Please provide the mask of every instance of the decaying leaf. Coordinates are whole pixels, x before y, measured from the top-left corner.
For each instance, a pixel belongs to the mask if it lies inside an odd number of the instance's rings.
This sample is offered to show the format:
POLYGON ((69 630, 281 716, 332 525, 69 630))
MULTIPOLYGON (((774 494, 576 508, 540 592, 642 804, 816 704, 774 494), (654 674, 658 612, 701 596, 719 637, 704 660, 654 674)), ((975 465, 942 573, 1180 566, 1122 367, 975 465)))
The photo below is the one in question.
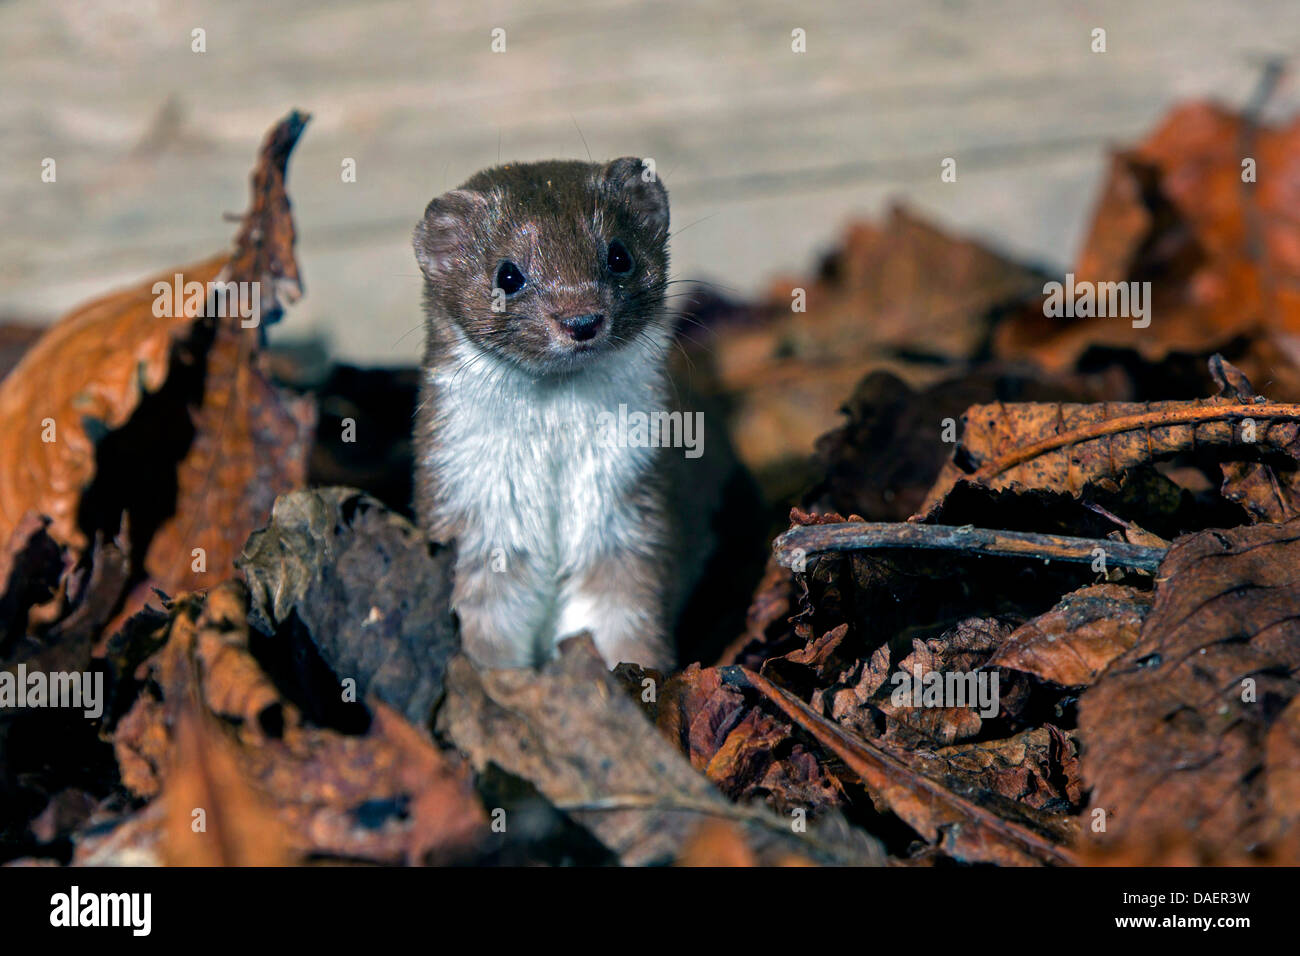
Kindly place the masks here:
POLYGON ((744 827, 749 844, 760 857, 795 853, 826 861, 868 863, 879 859, 878 847, 862 833, 854 840, 824 843, 814 827, 801 837, 786 822, 759 807, 738 807, 729 802, 648 722, 635 701, 612 679, 588 635, 561 642, 559 657, 536 672, 525 670, 479 670, 461 654, 451 660, 447 674, 447 697, 436 719, 439 733, 456 744, 480 772, 492 763, 531 782, 554 804, 592 832, 626 864, 668 862, 680 856, 700 822, 717 818, 736 821, 744 827))
POLYGON ((1089 347, 1129 347, 1154 360, 1176 349, 1200 355, 1239 334, 1268 329, 1293 333, 1300 331, 1300 205, 1300 118, 1282 127, 1259 126, 1252 117, 1200 101, 1174 109, 1145 141, 1114 156, 1090 232, 1071 271, 1079 282, 1150 282, 1148 325, 1127 315, 1076 319, 1045 315, 1041 299, 1032 303, 1015 320, 998 327, 995 343, 1000 356, 1029 357, 1053 372, 1071 366, 1089 347), (1257 172, 1247 177, 1244 164, 1246 157, 1257 172))
POLYGON ((168 592, 209 585, 224 577, 248 533, 266 516, 276 495, 304 482, 313 411, 309 400, 285 400, 256 368, 259 337, 301 290, 293 252, 294 230, 283 179, 288 158, 307 120, 296 111, 269 132, 252 177, 252 202, 231 252, 188 267, 169 269, 137 286, 81 306, 52 326, 0 383, 0 419, 8 423, 0 439, 0 458, 11 464, 0 471, 0 540, 7 539, 27 511, 49 516, 51 535, 78 556, 96 530, 115 535, 125 513, 131 517, 131 554, 135 567, 168 592))
POLYGON ((965 779, 985 790, 1035 809, 1071 812, 1076 809, 1082 800, 1082 783, 1077 741, 1050 723, 1003 739, 952 746, 935 751, 935 757, 947 763, 941 772, 937 761, 929 761, 919 754, 914 765, 926 766, 931 774, 941 773, 952 779, 965 779))
POLYGON ((268 527, 253 534, 237 564, 251 587, 253 625, 268 633, 310 642, 339 680, 354 680, 358 699, 376 698, 403 712, 415 724, 424 725, 441 695, 445 664, 460 644, 450 609, 453 552, 445 548, 434 551, 424 535, 410 523, 360 492, 340 487, 292 493, 277 500, 268 527))
POLYGON ((174 730, 175 743, 165 791, 166 821, 163 862, 172 865, 255 865, 268 866, 285 865, 293 860, 284 841, 284 831, 269 801, 244 780, 234 746, 213 723, 194 697, 180 708, 174 730))
POLYGON ((816 457, 822 476, 806 500, 817 503, 819 510, 859 514, 872 521, 901 521, 918 511, 950 453, 958 419, 973 405, 1014 399, 1020 402, 1086 401, 1096 397, 1113 397, 1113 389, 1088 388, 1074 381, 1049 382, 1022 369, 996 366, 940 381, 916 391, 890 372, 874 371, 860 381, 842 407, 846 421, 816 441, 816 457))
MULTIPOLYGON (((271 385, 255 361, 263 328, 251 328, 239 317, 217 317, 213 341, 207 353, 203 400, 193 414, 194 439, 176 470, 176 508, 159 526, 144 560, 148 575, 168 592, 210 585, 209 570, 223 577, 231 567, 249 533, 265 521, 277 496, 305 483, 316 409, 310 399, 289 398, 271 385), (196 548, 204 557, 202 566, 195 565, 196 548)), ((262 324, 277 321, 285 305, 296 301, 303 291, 294 252, 295 230, 285 183, 288 159, 308 119, 295 111, 268 133, 252 176, 252 205, 243 220, 231 257, 220 279, 251 286, 260 299, 259 311, 262 324)))
POLYGON ((188 281, 206 283, 215 279, 226 265, 227 257, 219 256, 181 270, 170 270, 132 288, 95 300, 64 317, 36 342, 0 385, 0 419, 7 423, 0 440, 0 457, 10 465, 0 471, 0 538, 7 538, 25 513, 31 510, 49 517, 54 538, 77 549, 89 541, 79 526, 77 512, 81 496, 95 476, 95 438, 126 424, 146 394, 157 392, 168 376, 175 344, 189 335, 200 311, 187 303, 163 316, 154 315, 155 282, 173 283, 175 271, 181 271, 188 281), (42 432, 53 435, 55 440, 42 441, 42 432))
POLYGON ((1134 588, 1108 584, 1084 587, 1063 597, 1055 608, 1015 629, 987 661, 987 666, 1028 673, 1065 687, 1089 685, 1113 660, 1133 647, 1150 606, 1150 595, 1134 588))
MULTIPOLYGON (((115 730, 114 742, 125 785, 142 797, 197 792, 215 806, 208 817, 239 812, 242 805, 267 808, 283 833, 283 851, 299 862, 312 858, 361 859, 392 863, 451 862, 472 851, 484 836, 485 814, 470 790, 465 770, 441 755, 427 735, 378 702, 364 735, 304 725, 298 708, 281 697, 249 647, 246 595, 241 584, 229 583, 215 589, 204 599, 184 597, 174 606, 161 649, 145 664, 153 680, 115 730), (185 747, 202 752, 191 762, 185 747)), ((203 862, 213 850, 205 844, 197 861, 165 840, 169 858, 203 862)), ((242 837, 236 836, 227 856, 243 854, 242 837)))
POLYGON ((742 461, 761 473, 810 451, 812 439, 836 426, 838 410, 857 382, 874 367, 902 373, 913 383, 932 380, 940 367, 936 360, 967 356, 987 338, 998 308, 1023 302, 1041 288, 1042 276, 968 239, 947 234, 906 209, 895 206, 882 224, 859 222, 850 227, 838 251, 825 262, 817 275, 777 279, 762 302, 738 315, 734 309, 700 329, 692 325, 684 341, 702 391, 722 396, 733 410, 728 420, 742 461))
POLYGON ((1200 860, 1224 863, 1266 858, 1293 837, 1300 804, 1275 802, 1294 784, 1297 753, 1289 744, 1300 679, 1300 525, 1292 522, 1199 533, 1177 542, 1159 571, 1154 603, 1135 646, 1117 660, 1081 698, 1079 720, 1085 781, 1093 788, 1085 842, 1098 857, 1165 862, 1161 855, 1172 847, 1190 849, 1200 860))
POLYGON ((812 711, 807 705, 760 676, 736 667, 725 668, 725 679, 732 684, 751 688, 763 695, 822 746, 842 760, 879 801, 916 830, 926 841, 941 845, 945 851, 959 860, 993 862, 1011 865, 1070 864, 1075 859, 1066 846, 1072 835, 1072 828, 1064 819, 1041 814, 990 792, 958 792, 945 783, 913 768, 896 754, 865 740, 855 738, 812 711))
POLYGON ((877 704, 878 710, 886 716, 886 737, 896 737, 905 731, 940 745, 947 745, 978 736, 986 718, 998 716, 996 711, 1006 708, 1011 694, 1008 680, 1001 683, 999 700, 993 702, 995 713, 985 715, 976 696, 957 705, 938 706, 931 704, 916 706, 915 700, 923 700, 924 677, 932 673, 942 676, 952 673, 974 674, 1007 639, 1011 628, 993 619, 967 619, 936 639, 914 641, 912 652, 899 663, 898 672, 906 678, 899 689, 906 692, 904 704, 895 704, 888 693, 877 704))
POLYGON ((1252 458, 1265 451, 1286 456, 1295 440, 1295 421, 1300 418, 1300 405, 1269 403, 1257 397, 1251 403, 1223 396, 1184 402, 1076 404, 1047 403, 975 406, 967 411, 961 440, 917 516, 933 515, 957 484, 977 485, 995 490, 1044 490, 1078 496, 1093 486, 1115 488, 1127 470, 1187 451, 1221 448, 1225 457, 1244 456, 1252 458))

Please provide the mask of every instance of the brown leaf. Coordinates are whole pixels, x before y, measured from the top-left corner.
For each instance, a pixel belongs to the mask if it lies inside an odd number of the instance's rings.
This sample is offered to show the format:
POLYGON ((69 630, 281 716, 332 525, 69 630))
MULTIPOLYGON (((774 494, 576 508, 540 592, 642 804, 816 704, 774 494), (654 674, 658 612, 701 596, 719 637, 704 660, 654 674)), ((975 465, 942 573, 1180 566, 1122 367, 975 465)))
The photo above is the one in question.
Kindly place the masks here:
POLYGON ((426 733, 380 702, 374 701, 372 725, 364 736, 346 735, 324 729, 305 728, 243 751, 242 771, 271 797, 294 848, 303 857, 368 860, 392 864, 461 864, 472 861, 487 838, 487 814, 472 790, 468 768, 440 752, 426 733))
POLYGON ((1228 453, 1254 455, 1259 448, 1285 453, 1293 437, 1291 423, 1300 417, 1300 406, 1260 402, 1247 405, 1224 397, 1182 402, 1078 404, 1004 404, 976 406, 967 411, 962 439, 916 517, 932 516, 959 483, 1001 490, 1038 489, 1081 496, 1088 488, 1117 480, 1129 469, 1185 451, 1217 447, 1228 453), (1242 421, 1254 422, 1252 440, 1243 440, 1242 421))
MULTIPOLYGON (((910 700, 912 682, 922 680, 929 674, 971 673, 982 667, 1007 638, 1012 628, 994 619, 971 618, 962 621, 937 639, 913 640, 913 651, 899 663, 899 672, 907 678, 902 687, 908 690, 910 700)), ((890 695, 877 702, 877 709, 887 716, 885 737, 914 746, 919 744, 914 735, 918 735, 927 743, 945 745, 974 737, 982 731, 983 719, 974 700, 968 701, 966 706, 914 706, 910 703, 896 706, 890 695)), ((999 710, 1007 708, 1006 689, 999 686, 999 710)))
POLYGON ((874 367, 908 372, 909 381, 935 376, 941 365, 932 359, 965 359, 973 354, 989 333, 994 309, 1008 302, 1021 302, 1041 289, 1042 277, 967 238, 948 234, 905 208, 892 208, 883 224, 857 223, 849 228, 839 249, 816 274, 774 281, 765 300, 737 320, 715 323, 684 341, 693 367, 706 371, 711 381, 699 383, 701 390, 724 397, 733 410, 730 425, 740 458, 757 471, 809 454, 811 440, 836 426, 840 407, 857 382, 874 367), (806 291, 805 310, 792 312, 795 289, 806 291), (910 363, 899 354, 926 356, 930 361, 910 363))
MULTIPOLYGON (((194 439, 176 471, 177 497, 175 510, 160 524, 144 558, 145 570, 168 593, 211 585, 210 571, 224 578, 251 532, 264 523, 278 495, 304 485, 315 418, 314 405, 307 399, 289 399, 270 384, 257 365, 256 358, 263 327, 246 330, 237 316, 216 321, 215 337, 207 354, 203 401, 193 413, 194 439), (203 549, 206 570, 194 570, 194 549, 203 549)), ((288 160, 308 119, 295 111, 266 134, 251 180, 252 205, 243 220, 231 258, 222 271, 222 280, 251 284, 261 297, 260 312, 263 323, 276 322, 285 305, 301 296, 301 284, 294 252, 295 230, 285 184, 288 160)))
POLYGON ((268 526, 252 534, 236 564, 251 589, 251 623, 259 630, 289 644, 298 639, 317 653, 337 678, 354 680, 359 698, 377 698, 400 710, 414 724, 425 726, 441 694, 444 665, 460 643, 450 604, 454 549, 432 548, 423 531, 366 495, 349 488, 319 488, 285 494, 276 500, 268 526))
POLYGON ((821 686, 831 677, 842 672, 853 656, 845 657, 845 641, 848 635, 848 623, 843 623, 808 643, 805 647, 777 657, 768 658, 763 664, 760 673, 789 688, 798 688, 806 685, 821 686))
POLYGON ((163 846, 163 861, 168 865, 207 866, 278 866, 291 862, 282 827, 268 801, 244 781, 233 745, 203 712, 193 696, 176 717, 174 750, 163 797, 166 807, 166 834, 163 846))
MULTIPOLYGON (((966 743, 937 750, 933 756, 947 763, 943 772, 950 776, 1035 809, 1074 810, 1083 799, 1077 744, 1072 737, 1048 723, 1001 740, 966 743)), ((930 767, 932 773, 938 772, 937 767, 930 767)))
POLYGON ((1050 611, 1018 627, 987 661, 987 666, 1029 673, 1062 686, 1088 686, 1117 657, 1132 648, 1151 605, 1151 595, 1134 588, 1108 584, 1084 587, 1067 595, 1050 611))
POLYGON ((816 457, 823 476, 808 497, 829 511, 860 514, 873 521, 903 521, 920 508, 951 450, 944 433, 947 420, 957 421, 969 407, 1015 394, 1021 401, 1084 401, 1093 394, 1072 382, 1042 380, 1023 368, 985 366, 916 391, 890 372, 874 371, 859 382, 843 406, 846 422, 816 440, 816 457))
MULTIPOLYGON (((1274 462, 1248 460, 1225 462, 1220 465, 1224 478, 1220 491, 1225 499, 1239 503, 1254 521, 1283 522, 1300 515, 1300 424, 1296 422, 1278 422, 1269 429, 1270 445, 1285 452, 1285 467, 1280 467, 1274 462)), ((1257 400, 1257 395, 1248 378, 1238 369, 1216 354, 1209 360, 1211 373, 1224 396, 1252 402, 1257 400)), ((1243 429, 1255 430, 1255 423, 1243 423, 1243 429)))
POLYGON ((735 666, 724 669, 728 682, 756 690, 817 742, 840 759, 854 772, 881 806, 889 808, 929 842, 942 845, 946 852, 959 860, 993 862, 1011 865, 1074 863, 1073 855, 1063 847, 1067 828, 1057 819, 1034 815, 1034 811, 992 794, 966 796, 953 791, 945 784, 917 771, 898 755, 868 741, 855 738, 813 712, 808 706, 761 676, 735 666), (996 805, 1004 816, 988 808, 996 805))
POLYGON ((872 718, 866 711, 867 702, 883 687, 891 672, 890 650, 887 644, 876 649, 869 658, 861 661, 854 667, 844 672, 833 687, 817 691, 812 698, 813 707, 862 736, 875 736, 872 718), (828 701, 830 706, 823 704, 819 707, 819 701, 828 701))
POLYGON ((49 516, 51 535, 77 555, 88 545, 92 530, 116 533, 124 510, 133 516, 131 551, 136 566, 169 592, 213 583, 206 573, 194 571, 200 553, 208 570, 224 576, 248 533, 265 517, 276 494, 303 482, 313 413, 306 401, 284 402, 253 364, 262 328, 242 329, 240 317, 208 315, 213 302, 184 295, 160 316, 155 285, 222 282, 259 283, 261 320, 271 322, 300 289, 293 253, 293 226, 283 182, 285 164, 307 118, 294 112, 269 133, 253 176, 253 199, 233 251, 187 267, 170 269, 135 287, 105 296, 73 311, 49 329, 0 384, 0 418, 11 424, 0 438, 0 459, 11 464, 0 472, 0 540, 8 537, 28 510, 49 516))
POLYGON ((737 689, 723 685, 718 668, 704 669, 694 662, 683 671, 669 678, 659 694, 657 724, 662 733, 682 750, 696 770, 704 770, 747 710, 742 695, 737 689))
POLYGON ((0 537, 7 537, 26 511, 32 510, 51 517, 51 533, 62 543, 80 549, 89 541, 77 522, 77 507, 95 472, 95 444, 90 431, 110 431, 124 426, 146 394, 156 392, 167 378, 174 344, 188 336, 198 316, 196 310, 181 308, 161 317, 153 314, 155 282, 172 282, 175 272, 182 271, 188 281, 207 283, 219 275, 227 259, 221 255, 181 270, 169 270, 133 288, 105 296, 79 308, 56 322, 0 384, 0 419, 10 424, 0 436, 0 459, 11 464, 0 472, 0 537), (56 441, 41 440, 44 420, 52 419, 56 441))
MULTIPOLYGON (((143 797, 170 793, 178 758, 185 771, 200 772, 199 784, 211 774, 221 779, 235 808, 226 808, 224 789, 205 785, 218 812, 226 813, 249 801, 268 808, 283 836, 282 845, 300 862, 312 858, 354 859, 388 863, 463 862, 486 836, 486 815, 471 790, 467 770, 444 757, 423 732, 380 703, 371 701, 373 720, 365 735, 351 735, 324 728, 303 727, 297 707, 283 699, 249 648, 244 585, 230 581, 211 591, 205 599, 188 596, 178 599, 164 628, 163 645, 145 664, 158 693, 143 693, 118 725, 113 739, 124 785, 143 797), (189 766, 177 750, 187 744, 177 730, 190 700, 201 724, 219 736, 203 753, 217 770, 189 766)), ((142 830, 138 840, 152 839, 142 830)), ((179 784, 193 789, 197 782, 179 784)))
MULTIPOLYGON (((826 862, 871 862, 879 852, 864 834, 854 841, 821 842, 814 827, 804 837, 794 835, 788 823, 758 807, 733 807, 645 718, 637 705, 607 671, 588 635, 561 642, 560 655, 537 672, 514 669, 480 671, 461 654, 452 659, 447 670, 447 698, 438 714, 437 729, 466 753, 480 773, 492 763, 534 785, 545 797, 587 829, 629 866, 677 859, 700 822, 720 817, 743 824, 750 847, 759 855, 805 853, 826 862)), ((699 699, 708 699, 711 679, 699 678, 699 699)), ((690 724, 689 718, 675 726, 678 735, 690 724)))
POLYGON ((768 560, 762 577, 756 588, 747 611, 745 631, 719 656, 719 664, 737 664, 757 669, 769 657, 803 643, 792 635, 789 622, 801 588, 794 575, 772 556, 768 560))
POLYGON ((1158 573, 1154 604, 1135 646, 1118 659, 1080 699, 1079 723, 1086 781, 1092 788, 1092 825, 1104 821, 1105 831, 1088 830, 1093 851, 1105 858, 1159 862, 1165 852, 1194 852, 1202 861, 1241 862, 1266 854, 1285 829, 1293 829, 1295 807, 1274 807, 1269 797, 1289 792, 1294 756, 1287 743, 1290 725, 1300 684, 1295 675, 1300 667, 1300 525, 1293 523, 1202 532, 1177 541, 1158 573))
POLYGON ((1300 696, 1292 699, 1270 728, 1265 750, 1265 769, 1267 816, 1269 821, 1266 838, 1274 847, 1274 854, 1278 860, 1300 861, 1300 696))
POLYGON ((998 328, 994 346, 999 356, 1030 357, 1055 372, 1074 364, 1086 349, 1098 346, 1129 347, 1154 360, 1176 350, 1198 354, 1215 348, 1235 336, 1264 327, 1293 333, 1300 330, 1300 223, 1293 210, 1300 207, 1300 118, 1283 127, 1260 126, 1251 118, 1209 103, 1190 103, 1174 109, 1145 141, 1114 156, 1090 231, 1072 271, 1080 281, 1151 281, 1151 327, 1135 328, 1127 318, 1064 319, 1046 317, 1039 302, 998 328), (1248 156, 1257 162, 1258 182, 1243 182, 1243 160, 1248 156))
POLYGON ((738 826, 726 821, 715 820, 702 822, 686 841, 675 865, 686 867, 753 867, 759 864, 738 826))

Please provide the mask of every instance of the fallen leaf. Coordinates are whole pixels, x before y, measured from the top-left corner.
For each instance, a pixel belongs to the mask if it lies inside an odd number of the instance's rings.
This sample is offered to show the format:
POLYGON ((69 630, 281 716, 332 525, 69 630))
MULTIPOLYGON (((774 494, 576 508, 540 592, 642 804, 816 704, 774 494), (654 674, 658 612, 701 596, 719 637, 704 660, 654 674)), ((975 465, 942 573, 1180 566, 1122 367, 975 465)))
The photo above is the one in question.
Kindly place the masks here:
POLYGON ((821 842, 815 827, 798 836, 787 823, 759 806, 741 807, 729 803, 646 719, 636 702, 615 683, 587 634, 560 643, 560 655, 538 671, 511 669, 481 671, 460 654, 452 659, 447 670, 447 697, 437 716, 437 731, 468 755, 477 771, 495 765, 534 784, 547 799, 589 830, 627 866, 678 859, 700 822, 717 818, 740 823, 756 855, 801 853, 823 861, 869 863, 879 859, 879 850, 865 834, 852 841, 821 842))
POLYGON ((1069 864, 1076 861, 1064 844, 1069 828, 1060 818, 1052 819, 991 793, 965 795, 952 791, 947 785, 913 769, 902 758, 875 744, 856 738, 813 712, 807 705, 760 676, 736 667, 725 668, 727 682, 756 690, 830 752, 842 760, 879 801, 931 843, 941 845, 946 852, 958 860, 994 862, 1006 865, 1069 864), (1007 817, 991 811, 988 804, 996 805, 1007 817))
POLYGON ((985 666, 1029 673, 1064 687, 1090 685, 1111 662, 1134 646, 1151 605, 1150 595, 1134 588, 1108 584, 1084 587, 1063 597, 1054 609, 1016 628, 986 662, 985 666))
POLYGON ((253 175, 252 205, 241 226, 233 252, 164 273, 80 307, 54 324, 0 383, 0 418, 11 425, 0 438, 0 458, 13 464, 0 471, 0 540, 6 539, 29 510, 50 517, 50 535, 77 557, 88 545, 95 531, 116 535, 125 512, 131 519, 130 554, 137 570, 171 593, 212 584, 209 571, 224 577, 248 532, 268 513, 276 494, 303 483, 314 413, 308 400, 282 398, 255 367, 261 328, 242 328, 240 315, 216 315, 215 298, 183 294, 167 308, 155 288, 230 282, 251 287, 264 326, 300 293, 284 174, 288 157, 307 119, 295 111, 269 132, 253 175))
POLYGON ((1300 525, 1293 523, 1201 532, 1176 542, 1158 573, 1154 603, 1135 646, 1112 664, 1079 701, 1079 725, 1085 781, 1092 789, 1088 836, 1091 851, 1101 856, 1158 863, 1162 847, 1190 847, 1204 862, 1243 862, 1267 853, 1272 842, 1294 826, 1295 806, 1271 806, 1270 793, 1286 792, 1294 765, 1286 730, 1273 742, 1276 765, 1268 759, 1271 735, 1300 692, 1300 525))
POLYGON ((1292 423, 1300 417, 1300 406, 1212 398, 1183 402, 1076 404, 1043 403, 975 406, 967 411, 961 441, 916 516, 917 520, 937 514, 944 500, 960 485, 974 485, 998 491, 1044 490, 1078 497, 1094 486, 1114 487, 1128 470, 1193 449, 1219 448, 1225 458, 1243 455, 1253 457, 1262 448, 1285 455, 1294 437, 1292 423))
POLYGON ((268 527, 253 533, 237 563, 251 590, 251 619, 255 627, 286 642, 297 637, 317 651, 338 680, 353 680, 357 699, 376 698, 401 711, 413 723, 424 726, 442 693, 446 661, 460 645, 450 607, 454 553, 445 547, 433 550, 424 533, 368 496, 351 489, 331 488, 292 493, 277 499, 268 527))
POLYGON ((1177 350, 1198 354, 1217 348, 1235 336, 1267 329, 1293 333, 1300 331, 1300 222, 1293 211, 1300 206, 1300 119, 1276 128, 1211 103, 1200 102, 1178 106, 1142 143, 1114 154, 1089 234, 1072 269, 1077 282, 1150 282, 1149 326, 1135 327, 1129 316, 1083 319, 1046 317, 1040 300, 997 329, 995 353, 1011 359, 1029 356, 1052 372, 1072 366, 1087 349, 1103 346, 1130 348, 1153 360, 1177 350), (1256 165, 1257 180, 1248 181, 1243 169, 1246 157, 1256 165))

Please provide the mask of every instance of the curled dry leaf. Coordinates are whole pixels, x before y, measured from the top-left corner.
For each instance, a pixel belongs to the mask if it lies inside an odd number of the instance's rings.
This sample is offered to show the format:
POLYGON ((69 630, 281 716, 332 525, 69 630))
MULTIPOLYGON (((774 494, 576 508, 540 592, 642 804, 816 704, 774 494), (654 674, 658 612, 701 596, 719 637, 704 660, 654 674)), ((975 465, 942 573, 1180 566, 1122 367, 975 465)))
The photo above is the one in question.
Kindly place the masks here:
POLYGON ((1300 202, 1300 118, 1282 127, 1259 126, 1252 118, 1210 103, 1192 103, 1173 110, 1145 141, 1115 155, 1087 238, 1072 271, 1079 282, 1151 282, 1149 326, 1134 327, 1128 316, 1072 319, 1045 316, 1040 300, 998 328, 994 345, 999 355, 1017 358, 1030 357, 1053 372, 1073 365, 1086 349, 1102 345, 1133 348, 1150 359, 1160 359, 1175 349, 1199 355, 1239 335, 1264 328, 1293 334, 1300 330, 1300 202), (1244 161, 1248 157, 1259 176, 1246 179, 1244 161))
POLYGON ((1291 424, 1300 418, 1300 405, 1274 404, 1261 401, 1249 403, 1221 397, 1183 402, 1075 404, 1003 404, 976 406, 967 410, 962 438, 916 518, 933 516, 956 486, 963 483, 999 490, 1037 489, 1080 496, 1092 486, 1114 488, 1127 470, 1182 452, 1218 446, 1226 457, 1241 456, 1253 458, 1262 450, 1287 455, 1295 434, 1291 424))
POLYGON ((886 371, 874 371, 860 381, 842 407, 845 423, 817 439, 815 454, 823 475, 807 498, 829 511, 860 514, 872 521, 903 521, 920 508, 951 450, 947 432, 969 407, 1013 396, 1020 401, 1085 401, 1100 393, 1113 398, 1113 389, 1085 389, 1072 382, 1050 382, 1033 374, 1032 369, 993 366, 937 382, 923 389, 913 390, 903 380, 886 371))
MULTIPOLYGON (((904 704, 895 704, 891 694, 883 694, 876 707, 886 716, 886 738, 912 738, 915 734, 927 742, 944 745, 976 737, 982 730, 984 718, 997 714, 983 714, 977 694, 955 706, 939 706, 929 702, 926 693, 926 676, 933 674, 942 680, 949 676, 973 675, 1007 639, 1011 627, 992 619, 967 619, 936 639, 914 640, 912 652, 899 663, 899 671, 904 681, 895 688, 906 694, 904 704)), ((1010 687, 1000 686, 998 699, 991 702, 995 708, 1005 709, 1012 695, 1010 687)), ((960 679, 956 685, 964 695, 970 685, 960 679)))
POLYGON ((667 680, 659 699, 658 726, 721 791, 736 801, 762 800, 779 813, 788 816, 794 809, 802 809, 809 819, 817 819, 846 803, 844 790, 838 779, 792 738, 792 727, 757 709, 738 688, 723 683, 721 669, 692 666, 667 680))
MULTIPOLYGON (((254 817, 266 808, 283 834, 282 847, 298 863, 314 858, 367 860, 390 863, 455 862, 470 856, 485 836, 486 815, 470 788, 467 770, 444 757, 426 734, 380 703, 374 704, 372 720, 365 735, 303 725, 298 708, 282 697, 249 648, 246 597, 242 584, 228 581, 202 599, 186 595, 174 605, 161 648, 144 665, 153 678, 116 729, 113 740, 124 784, 138 796, 168 799, 170 826, 175 824, 172 792, 207 794, 208 818, 222 819, 248 805, 254 817), (201 752, 193 763, 186 748, 201 752)), ((169 859, 206 863, 213 848, 164 840, 169 859)), ((156 840, 145 828, 137 835, 142 844, 156 840)), ((181 806, 193 802, 189 795, 178 798, 181 806)))
POLYGON ((220 256, 177 270, 169 270, 133 288, 102 297, 67 314, 36 342, 0 385, 0 419, 8 424, 0 435, 0 458, 9 464, 0 471, 0 537, 8 537, 26 512, 33 511, 51 518, 51 533, 61 542, 78 549, 89 543, 78 523, 78 506, 96 471, 95 437, 124 426, 147 394, 158 391, 168 376, 175 344, 189 334, 201 311, 188 302, 164 316, 154 316, 155 282, 172 282, 175 271, 182 271, 187 281, 210 282, 220 274, 228 258, 220 256), (55 436, 53 441, 42 440, 42 431, 55 436))
POLYGON ((241 583, 229 582, 214 589, 204 598, 189 596, 179 599, 155 641, 162 646, 143 666, 159 694, 143 693, 119 725, 113 739, 125 786, 138 795, 150 798, 160 792, 173 743, 169 729, 193 694, 204 711, 227 719, 246 743, 258 743, 299 723, 298 709, 285 702, 249 650, 245 592, 241 583))
POLYGON ((252 206, 244 218, 233 251, 190 266, 169 269, 139 285, 79 307, 49 329, 0 384, 0 420, 7 422, 0 444, 0 520, 0 539, 6 539, 29 510, 50 517, 50 535, 78 555, 96 529, 115 535, 124 511, 133 518, 131 552, 135 566, 168 592, 212 584, 208 571, 224 575, 246 536, 267 514, 276 494, 303 483, 314 411, 307 400, 284 400, 255 367, 261 327, 243 327, 235 302, 255 306, 263 324, 274 320, 301 289, 293 249, 294 230, 284 186, 285 167, 307 118, 295 112, 271 129, 252 177, 252 206), (213 282, 242 284, 223 309, 211 291, 213 282), (204 290, 195 296, 185 289, 195 282, 204 290))
MULTIPOLYGON (((1248 460, 1224 462, 1220 465, 1224 478, 1220 491, 1225 499, 1240 504, 1253 521, 1285 522, 1300 515, 1300 421, 1280 421, 1269 424, 1267 431, 1268 444, 1263 447, 1280 449, 1285 453, 1274 460, 1248 460)), ((1248 402, 1259 401, 1258 397, 1248 378, 1239 370, 1216 354, 1209 359, 1211 374, 1223 395, 1248 402)), ((1253 420, 1249 426, 1252 432, 1259 431, 1253 420)))

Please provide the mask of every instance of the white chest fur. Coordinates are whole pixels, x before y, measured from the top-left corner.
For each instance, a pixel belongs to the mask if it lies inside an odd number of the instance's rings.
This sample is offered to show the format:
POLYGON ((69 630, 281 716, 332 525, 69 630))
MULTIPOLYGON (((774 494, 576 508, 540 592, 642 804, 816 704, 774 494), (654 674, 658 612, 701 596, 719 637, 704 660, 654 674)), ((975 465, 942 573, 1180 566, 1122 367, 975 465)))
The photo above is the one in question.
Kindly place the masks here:
POLYGON ((606 421, 623 407, 648 413, 664 408, 663 350, 626 347, 611 353, 589 369, 562 381, 537 381, 510 364, 462 341, 450 362, 429 372, 437 418, 437 439, 423 464, 437 475, 439 514, 458 530, 458 577, 493 591, 490 625, 496 638, 513 647, 546 647, 567 631, 600 627, 582 594, 573 594, 568 584, 624 549, 650 551, 662 542, 663 529, 646 517, 643 491, 659 450, 610 440, 606 421))
POLYGON ((471 553, 477 546, 529 553, 559 574, 584 565, 626 535, 620 524, 628 515, 630 494, 654 462, 655 448, 619 446, 601 429, 602 415, 617 415, 620 405, 649 412, 663 407, 661 359, 646 350, 622 349, 607 356, 607 361, 572 379, 539 383, 511 365, 461 344, 455 367, 431 371, 439 420, 437 447, 430 462, 439 478, 441 504, 466 532, 460 548, 471 553))

